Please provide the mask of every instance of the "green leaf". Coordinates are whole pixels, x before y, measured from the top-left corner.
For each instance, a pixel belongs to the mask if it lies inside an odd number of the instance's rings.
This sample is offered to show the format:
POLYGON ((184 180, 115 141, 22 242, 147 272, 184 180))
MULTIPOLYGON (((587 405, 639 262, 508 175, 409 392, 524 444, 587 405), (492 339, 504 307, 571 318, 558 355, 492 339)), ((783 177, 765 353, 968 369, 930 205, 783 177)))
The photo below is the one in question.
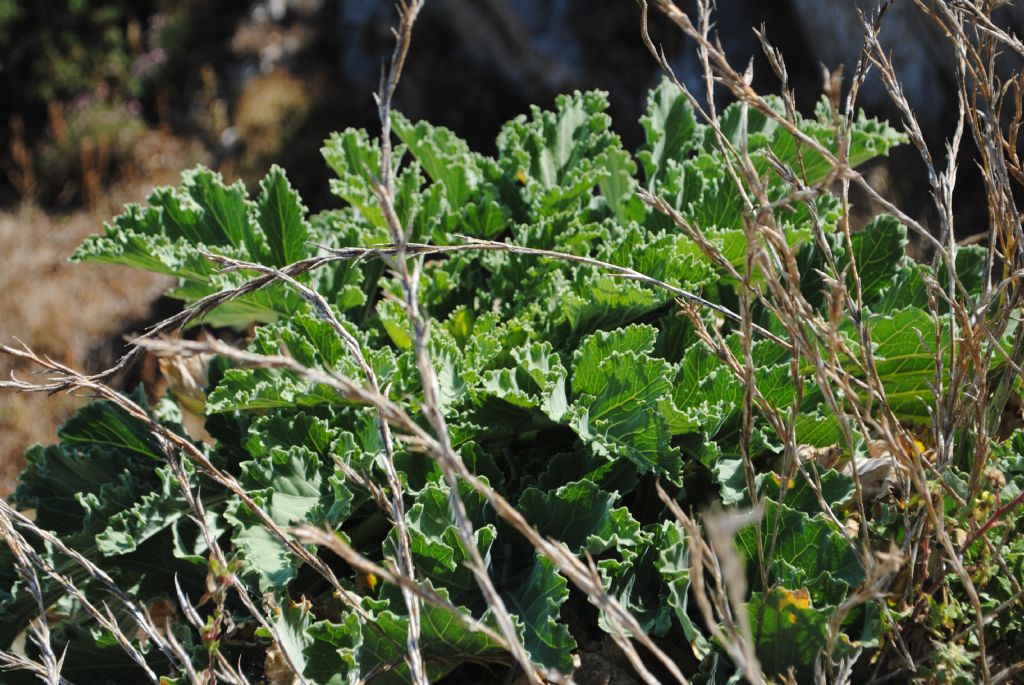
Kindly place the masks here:
POLYGON ((378 304, 376 309, 378 317, 391 340, 397 347, 403 350, 411 350, 413 346, 413 337, 408 319, 401 305, 393 300, 381 300, 378 304))
MULTIPOLYGON (((480 611, 486 606, 469 565, 469 552, 462 542, 452 512, 447 487, 428 484, 420 493, 406 514, 413 556, 418 573, 427 578, 436 586, 445 588, 454 603, 480 611)), ((494 525, 484 525, 478 515, 474 521, 476 528, 474 535, 478 550, 483 558, 488 556, 497 534, 494 525)), ((479 495, 473 491, 460 487, 460 495, 471 503, 479 500, 479 495)), ((391 550, 397 550, 397 534, 392 532, 388 545, 391 550)), ((474 508, 481 508, 479 501, 474 508)))
MULTIPOLYGON (((664 636, 671 627, 674 611, 669 602, 669 592, 661 572, 661 556, 659 548, 666 543, 666 536, 671 534, 667 525, 646 526, 635 538, 635 544, 618 550, 619 555, 599 560, 597 564, 606 591, 636 618, 642 629, 657 636, 664 636)), ((599 617, 599 624, 604 631, 623 633, 624 627, 614 623, 603 611, 599 617)))
MULTIPOLYGON (((852 477, 830 468, 818 474, 821 495, 825 502, 838 510, 854 496, 855 489, 852 477)), ((802 475, 797 474, 788 486, 784 503, 789 508, 803 512, 810 517, 820 513, 822 509, 815 491, 819 486, 812 486, 802 475)), ((770 473, 759 477, 761 493, 778 503, 781 492, 781 480, 778 474, 770 473)))
POLYGON ((305 220, 306 210, 298 196, 289 183, 283 169, 274 164, 261 183, 261 194, 257 201, 257 215, 259 224, 266 238, 270 251, 272 265, 285 266, 306 257, 310 252, 306 243, 309 233, 309 226, 305 220))
POLYGON ((657 331, 652 325, 631 325, 611 331, 600 331, 586 338, 574 354, 572 386, 573 394, 586 393, 597 394, 604 384, 603 371, 603 364, 610 355, 617 352, 632 352, 638 355, 648 355, 653 351, 657 337, 657 331))
MULTIPOLYGON (((621 350, 606 351, 590 340, 601 340, 592 336, 573 356, 573 403, 569 413, 572 428, 599 453, 625 456, 634 462, 641 470, 664 474, 674 479, 681 466, 678 450, 669 446, 669 427, 659 409, 671 393, 670 381, 673 369, 666 361, 640 354, 627 348, 625 342, 620 342, 621 350), (602 377, 603 383, 597 387, 594 378, 602 377)), ((648 343, 653 347, 655 331, 648 328, 648 343)))
MULTIPOLYGON (((891 147, 907 142, 907 137, 889 125, 874 119, 869 119, 860 111, 850 130, 849 164, 858 166, 875 157, 887 155, 891 147)), ((824 156, 796 140, 796 136, 780 131, 771 136, 770 148, 777 158, 798 172, 807 184, 815 184, 824 179, 831 169, 831 165, 824 156)), ((830 104, 823 98, 817 106, 815 119, 798 118, 797 125, 800 130, 821 144, 834 155, 836 150, 835 137, 836 126, 833 122, 830 104)), ((777 98, 772 99, 777 103, 782 102, 777 98)), ((781 103, 776 108, 781 109, 781 103)))
MULTIPOLYGON (((129 508, 116 513, 110 518, 107 528, 96 536, 96 545, 99 552, 107 556, 123 554, 135 551, 141 544, 157 535, 183 518, 192 514, 192 509, 181 493, 174 475, 167 469, 160 468, 156 471, 161 480, 161 488, 145 494, 129 508)), ((204 506, 208 512, 217 511, 227 498, 218 495, 204 497, 204 506)))
POLYGON ((700 253, 694 243, 684 236, 669 233, 653 234, 643 230, 634 223, 624 234, 617 238, 616 243, 607 258, 610 263, 631 268, 640 273, 675 286, 696 290, 713 279, 715 275, 714 268, 700 253))
POLYGON ((393 127, 396 134, 408 147, 432 179, 444 184, 449 202, 456 208, 468 199, 471 191, 475 189, 480 180, 480 173, 473 155, 465 141, 448 129, 421 121, 414 125, 405 116, 398 112, 391 112, 391 118, 393 127))
POLYGON ((713 437, 729 417, 738 409, 742 396, 742 387, 730 370, 719 360, 703 342, 696 342, 688 347, 672 388, 672 402, 663 404, 663 410, 673 434, 679 434, 703 431, 713 437))
POLYGON ((795 510, 784 504, 780 505, 770 500, 765 500, 764 514, 759 525, 746 527, 737 536, 737 542, 748 563, 758 563, 756 536, 761 535, 767 547, 775 550, 775 559, 801 570, 809 581, 813 581, 825 573, 844 582, 850 587, 858 586, 864 579, 864 570, 846 539, 822 513, 812 516, 795 510))
POLYGON ((230 186, 225 186, 220 174, 201 167, 183 175, 183 186, 202 211, 197 217, 197 223, 202 235, 214 237, 212 244, 247 248, 250 255, 257 256, 260 252, 260 244, 249 220, 248 214, 249 206, 244 186, 240 181, 230 186))
MULTIPOLYGON (((176 191, 166 188, 158 189, 149 196, 149 207, 127 206, 125 212, 105 227, 104 235, 90 235, 74 254, 74 261, 92 260, 124 265, 177 277, 180 283, 168 293, 173 297, 192 303, 214 293, 238 286, 252 277, 243 273, 223 273, 202 252, 209 251, 233 258, 274 265, 263 229, 276 230, 269 216, 265 197, 262 209, 247 199, 244 187, 239 183, 226 187, 219 175, 201 166, 183 174, 182 186, 176 191)), ((214 325, 245 327, 254 321, 271 322, 296 310, 302 301, 298 294, 278 284, 229 300, 205 315, 204 322, 214 325)), ((284 178, 273 172, 264 186, 265 191, 284 178)))
POLYGON ((632 322, 662 306, 672 298, 668 293, 629 281, 603 274, 586 275, 581 269, 576 275, 571 291, 563 293, 562 298, 558 304, 561 315, 574 335, 579 336, 604 328, 611 328, 632 322))
POLYGON ((925 278, 931 274, 931 270, 927 265, 912 263, 902 265, 897 272, 890 287, 883 293, 880 301, 872 308, 881 313, 887 313, 900 309, 908 308, 927 309, 929 305, 928 291, 925 278))
MULTIPOLYGON (((205 411, 209 414, 241 410, 259 410, 300 406, 309 407, 326 404, 350 404, 333 388, 327 385, 312 383, 298 377, 293 372, 274 369, 229 369, 208 397, 205 411)), ((321 318, 306 314, 296 314, 288 321, 258 328, 251 347, 258 354, 277 355, 284 350, 304 366, 339 372, 356 379, 362 378, 363 370, 331 325, 321 318)), ((395 370, 395 355, 390 348, 376 349, 361 345, 364 356, 382 382, 388 381, 395 370)), ((366 337, 356 330, 355 338, 366 337)))
POLYGON ((643 167, 648 190, 654 190, 655 183, 665 179, 671 164, 680 164, 693 147, 698 129, 692 107, 678 87, 667 78, 663 78, 658 87, 649 92, 646 115, 640 119, 646 133, 646 142, 637 155, 643 167))
POLYGON ((622 149, 618 136, 609 131, 610 119, 604 112, 608 105, 605 93, 595 91, 557 97, 555 112, 545 112, 532 107, 532 120, 521 115, 504 126, 498 138, 499 164, 506 174, 523 182, 522 194, 528 204, 544 214, 577 205, 599 183, 611 177, 613 169, 621 168, 621 161, 610 161, 608 155, 622 149))
MULTIPOLYGON (((255 502, 283 532, 300 523, 320 524, 324 517, 323 495, 321 491, 324 481, 320 459, 306 447, 293 446, 286 449, 275 447, 268 453, 241 464, 243 475, 240 481, 255 502)), ((297 562, 274 533, 269 530, 249 507, 237 498, 228 505, 227 518, 234 528, 232 540, 241 555, 249 561, 251 572, 258 577, 261 589, 282 588, 293 578, 297 567, 297 562)))
MULTIPOLYGON (((870 332, 876 371, 882 381, 888 403, 902 420, 926 423, 930 421, 928 407, 934 398, 932 386, 935 380, 935 365, 937 357, 945 359, 944 368, 948 374, 950 354, 948 320, 942 320, 943 335, 940 341, 935 341, 935 323, 931 314, 920 309, 908 308, 889 313, 868 316, 864 324, 870 332)), ((855 333, 852 324, 846 328, 851 336, 855 333)), ((854 344, 855 352, 861 348, 854 344)))
POLYGON ((58 436, 67 443, 86 443, 124 449, 155 460, 163 459, 164 453, 157 439, 143 422, 129 414, 126 410, 111 402, 105 401, 88 404, 58 429, 58 436))
MULTIPOLYGON (((236 499, 229 504, 225 514, 234 531, 231 540, 241 558, 245 560, 246 575, 255 577, 262 591, 284 588, 295 577, 298 566, 298 562, 273 533, 264 526, 260 518, 247 505, 236 499)), ((249 492, 254 504, 262 509, 266 508, 269 493, 259 492, 249 492)))
POLYGON ((617 218, 624 222, 629 220, 630 216, 625 203, 632 197, 636 182, 634 178, 636 171, 636 166, 628 152, 620 148, 607 150, 605 166, 608 174, 598 182, 601 194, 613 209, 617 218))
MULTIPOLYGON (((432 682, 436 682, 457 666, 471 660, 487 661, 505 657, 506 652, 485 634, 467 629, 445 609, 424 603, 421 609, 421 651, 425 662, 428 678, 432 682)), ((359 676, 366 678, 374 674, 373 682, 388 685, 400 685, 409 682, 408 667, 405 660, 408 617, 389 608, 387 602, 373 602, 369 608, 374 612, 374 624, 361 626, 361 643, 356 661, 359 676)), ((350 640, 343 640, 341 642, 343 655, 350 640)), ((488 626, 496 630, 492 620, 484 620, 488 626)), ((443 589, 438 592, 444 598, 443 589)))
MULTIPOLYGON (((980 245, 971 245, 967 246, 959 246, 956 251, 955 263, 957 276, 969 295, 976 297, 983 293, 988 282, 987 262, 988 250, 980 245)), ((944 286, 948 281, 948 271, 945 262, 941 262, 938 270, 937 281, 944 286)))
MULTIPOLYGON (((851 236, 852 256, 860 277, 862 292, 865 303, 873 302, 894 280, 904 258, 907 241, 905 228, 895 217, 888 215, 880 215, 867 224, 863 230, 851 236)), ((848 260, 840 262, 839 267, 844 267, 848 260)))
POLYGON ((812 682, 814 678, 814 664, 818 654, 828 643, 828 627, 829 613, 813 608, 805 589, 794 591, 779 587, 765 594, 758 592, 753 593, 747 608, 748 614, 752 619, 752 631, 758 636, 757 655, 765 672, 770 675, 784 676, 792 668, 799 682, 812 682))
POLYGON ((749 499, 743 458, 726 458, 720 455, 712 463, 711 469, 720 488, 719 495, 724 506, 732 506, 749 499))
POLYGON ((538 553, 531 571, 516 588, 505 596, 509 610, 517 620, 524 646, 533 661, 545 667, 565 674, 572 673, 572 654, 577 646, 567 626, 559 620, 561 606, 569 596, 567 582, 557 571, 552 561, 538 553))
MULTIPOLYGON (((280 641, 275 645, 285 653, 291 663, 299 673, 304 673, 308 664, 306 656, 306 651, 312 642, 308 632, 313 622, 311 607, 307 601, 302 601, 295 603, 286 598, 283 605, 274 607, 270 614, 269 618, 280 641)), ((261 626, 257 631, 257 635, 266 638, 273 637, 261 626)))
POLYGON ((617 495, 603 491, 593 481, 585 480, 564 485, 556 490, 545 493, 536 488, 527 488, 516 506, 541 535, 562 541, 571 551, 578 554, 588 543, 589 538, 595 535, 606 534, 610 527, 611 508, 617 499, 617 495))
POLYGON ((550 343, 544 342, 514 348, 509 352, 515 367, 483 371, 481 375, 478 391, 473 394, 478 407, 493 406, 493 400, 498 399, 515 407, 526 409, 538 408, 552 421, 560 421, 568 409, 566 386, 566 371, 550 343))
POLYGON ((358 653, 362 638, 358 619, 354 613, 348 615, 342 623, 338 624, 327 621, 320 621, 312 624, 306 630, 306 642, 303 652, 305 667, 302 675, 316 685, 348 685, 357 675, 359 671, 358 653))
POLYGON ((380 150, 370 139, 365 130, 358 130, 349 128, 339 133, 333 133, 320 150, 328 165, 339 177, 331 181, 331 191, 346 201, 372 226, 382 227, 386 224, 370 182, 374 175, 380 172, 380 150))
POLYGON ((668 589, 668 603, 675 612, 675 616, 695 656, 699 659, 703 659, 711 652, 711 644, 690 617, 689 612, 690 568, 689 553, 684 534, 679 525, 672 522, 662 523, 662 531, 658 538, 659 555, 656 565, 663 581, 668 589))

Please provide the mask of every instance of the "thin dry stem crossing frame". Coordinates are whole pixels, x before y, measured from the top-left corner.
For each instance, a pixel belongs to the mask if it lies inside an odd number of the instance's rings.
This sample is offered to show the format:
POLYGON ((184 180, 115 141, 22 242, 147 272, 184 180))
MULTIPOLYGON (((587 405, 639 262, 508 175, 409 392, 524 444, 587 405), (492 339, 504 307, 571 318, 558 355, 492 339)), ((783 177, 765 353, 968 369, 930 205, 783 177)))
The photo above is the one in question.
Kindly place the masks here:
MULTIPOLYGON (((852 451, 856 434, 878 436, 911 476, 902 486, 924 495, 925 511, 909 522, 917 530, 930 530, 975 607, 981 676, 986 683, 1011 679, 1021 666, 1013 663, 992 673, 984 634, 992 614, 983 614, 973 582, 961 559, 964 551, 1014 509, 1019 500, 998 509, 957 546, 932 502, 929 475, 957 459, 956 429, 968 425, 978 426, 975 453, 982 455, 973 471, 965 506, 978 499, 984 462, 1009 383, 1022 374, 1017 355, 997 343, 1022 297, 1021 219, 1012 200, 1012 169, 1001 168, 1010 153, 1002 129, 982 125, 1001 107, 1003 92, 987 58, 997 46, 1024 54, 1024 44, 995 25, 981 2, 914 1, 958 42, 959 122, 947 149, 945 169, 938 172, 878 35, 889 1, 864 20, 865 47, 843 110, 834 104, 838 149, 833 151, 798 129, 782 56, 760 35, 769 60, 784 85, 785 115, 774 110, 750 85, 750 73, 735 71, 712 34, 711 3, 700 0, 695 21, 669 0, 653 0, 656 7, 697 44, 708 95, 706 108, 684 90, 722 147, 733 181, 743 191, 748 249, 744 273, 731 269, 742 289, 740 312, 733 312, 698 295, 621 266, 567 254, 469 238, 460 246, 411 244, 394 208, 394 173, 390 134, 390 109, 422 2, 400 3, 395 50, 376 97, 381 127, 381 168, 375 171, 374 189, 393 242, 384 246, 323 250, 321 255, 277 269, 212 254, 207 256, 227 270, 250 270, 261 274, 240 286, 211 295, 150 330, 116 366, 104 373, 87 378, 25 349, 0 348, 48 369, 53 376, 41 384, 10 380, 0 386, 27 391, 85 390, 111 401, 143 421, 146 413, 102 384, 145 351, 180 354, 217 353, 244 365, 282 368, 375 408, 386 454, 387 494, 381 487, 379 500, 399 532, 393 569, 363 558, 328 532, 310 529, 282 530, 249 498, 236 480, 210 463, 200 452, 151 422, 152 431, 166 444, 169 464, 182 455, 245 502, 279 540, 329 581, 356 612, 359 604, 299 541, 324 545, 354 565, 400 587, 409 613, 405 658, 414 682, 427 682, 419 647, 419 607, 424 602, 460 613, 416 579, 405 530, 401 484, 391 458, 394 438, 433 456, 445 475, 460 537, 473 555, 473 526, 458 495, 458 480, 484 495, 498 513, 637 641, 644 645, 678 682, 688 682, 673 662, 602 587, 594 567, 540 534, 501 496, 467 469, 451 446, 428 345, 430 323, 421 310, 417 293, 423 259, 463 251, 500 251, 582 264, 671 293, 690 317, 703 340, 744 384, 744 423, 748 430, 759 415, 781 438, 785 451, 781 498, 785 497, 789 472, 799 472, 812 487, 824 512, 855 550, 870 580, 852 596, 858 602, 875 602, 887 613, 883 596, 895 573, 895 560, 925 555, 912 535, 896 553, 878 553, 869 546, 866 524, 850 536, 821 492, 815 465, 801 460, 792 427, 796 404, 784 411, 765 401, 754 379, 751 345, 758 336, 814 362, 816 377, 852 451), (839 185, 844 208, 843 239, 850 245, 849 191, 855 185, 909 227, 947 269, 948 283, 928 282, 939 350, 945 326, 952 332, 953 387, 944 386, 943 354, 937 355, 934 418, 935 466, 929 463, 890 407, 873 359, 871 333, 863 321, 863 291, 856 265, 841 274, 833 258, 826 279, 829 315, 819 316, 800 295, 794 257, 773 219, 773 209, 802 202, 814 211, 815 199, 831 185, 839 185), (382 259, 402 281, 404 311, 410 321, 431 432, 424 429, 382 390, 354 338, 317 293, 295 278, 336 260, 382 259), (364 383, 300 365, 288 356, 253 355, 218 342, 169 341, 159 336, 190 323, 224 302, 277 282, 296 289, 333 328, 362 368, 364 383), (939 236, 876 192, 849 164, 850 134, 858 89, 872 68, 878 71, 905 120, 906 134, 922 154, 940 219, 939 236), (725 87, 748 110, 769 116, 803 146, 830 161, 832 173, 812 188, 801 185, 797 174, 774 159, 776 173, 794 182, 786 199, 769 201, 744 143, 734 144, 722 134, 714 104, 715 86, 725 87), (1008 266, 999 282, 989 281, 984 299, 971 304, 957 274, 952 192, 957 178, 956 156, 966 129, 979 141, 988 170, 986 190, 992 201, 988 243, 990 266, 1000 260, 1008 266), (737 356, 697 313, 701 307, 739 324, 743 347, 737 356), (754 324, 749 312, 756 301, 786 325, 785 338, 754 324), (859 348, 853 348, 839 333, 839 319, 848 310, 858 325, 859 348), (989 392, 986 348, 1004 360, 994 394, 989 392), (757 291, 748 280, 755 266, 769 275, 767 291, 757 291), (968 82, 981 84, 980 95, 966 92, 968 82)), ((710 572, 718 584, 715 591, 694 590, 702 613, 736 660, 752 682, 763 680, 737 582, 729 571, 727 542, 665 495, 658 492, 690 537, 698 579, 710 572)), ((560 676, 539 672, 530 661, 478 554, 471 560, 475 578, 498 618, 498 631, 461 616, 469 629, 481 631, 508 649, 530 683, 560 676)), ((724 260, 718 250, 656 195, 640 191, 645 203, 667 215, 721 267, 724 260)), ((43 648, 43 663, 27 665, 5 655, 7 664, 42 670, 49 682, 61 682, 58 659, 43 648)), ((629 640, 613 635, 643 680, 658 682, 629 640)), ((774 553, 774 540, 757 540, 763 585, 774 553)), ((897 634, 891 646, 911 674, 920 667, 897 634)), ((867 522, 861 477, 853 463, 859 521, 867 522)), ((256 616, 262 612, 239 581, 228 579, 256 616)), ((744 466, 756 509, 752 462, 744 448, 744 466)), ((643 29, 643 39, 665 69, 669 64, 643 29)), ((819 222, 814 223, 816 242, 828 249, 819 222)), ((1024 327, 1018 327, 1014 350, 1024 349, 1024 327)), ((3 521, 27 525, 2 508, 3 521)), ((24 573, 52 572, 32 562, 24 573)), ((203 505, 196 499, 191 505, 201 523, 203 505)), ((18 547, 13 526, 1 530, 18 547)), ((799 364, 793 364, 794 382, 800 384, 799 364)), ((45 626, 38 626, 39 640, 45 646, 45 626)), ((180 659, 172 643, 160 646, 180 659)), ((187 478, 181 475, 182 488, 191 496, 187 478)), ((822 664, 832 666, 830 654, 822 655, 822 664)), ((837 671, 849 674, 850 662, 837 671)), ((230 664, 218 664, 230 676, 230 664)))

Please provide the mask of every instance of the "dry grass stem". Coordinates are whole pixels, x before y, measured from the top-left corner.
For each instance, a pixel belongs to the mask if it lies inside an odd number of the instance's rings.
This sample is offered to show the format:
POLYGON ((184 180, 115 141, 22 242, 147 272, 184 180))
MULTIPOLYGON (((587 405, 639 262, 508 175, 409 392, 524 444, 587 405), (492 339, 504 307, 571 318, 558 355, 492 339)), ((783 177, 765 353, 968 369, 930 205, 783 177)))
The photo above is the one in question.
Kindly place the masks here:
POLYGON ((372 624, 365 599, 348 588, 317 549, 329 550, 353 569, 399 589, 408 619, 400 657, 366 678, 406 665, 416 685, 429 682, 423 642, 423 606, 444 610, 457 624, 503 648, 525 683, 570 682, 571 675, 541 668, 531 656, 477 541, 481 521, 473 521, 459 488, 466 485, 585 597, 611 627, 608 636, 643 683, 689 682, 683 668, 607 586, 595 559, 539 532, 505 494, 468 468, 454 445, 430 342, 432 321, 421 294, 426 266, 462 253, 504 253, 583 266, 658 290, 739 386, 737 465, 745 487, 746 508, 735 512, 687 510, 657 482, 661 520, 683 531, 689 557, 689 593, 705 629, 749 683, 766 683, 797 676, 767 673, 761 630, 767 603, 753 616, 751 594, 786 588, 778 571, 782 551, 783 507, 797 488, 864 572, 824 621, 827 637, 813 659, 816 683, 851 683, 874 663, 898 666, 894 677, 925 679, 938 658, 919 649, 920 635, 900 627, 934 591, 962 593, 971 613, 945 635, 954 643, 970 641, 979 680, 985 683, 1013 682, 1024 669, 991 636, 998 618, 1019 607, 1024 592, 1005 553, 1024 494, 985 503, 1006 417, 1024 378, 1024 233, 1017 204, 1024 172, 1016 134, 1024 123, 1024 77, 1002 77, 997 66, 1002 52, 1024 56, 1024 43, 992 21, 991 5, 973 0, 915 0, 914 6, 940 28, 953 50, 958 88, 954 127, 940 154, 930 147, 881 35, 892 1, 862 14, 863 48, 844 99, 842 70, 826 71, 820 123, 833 133, 828 144, 804 130, 785 60, 762 29, 756 37, 782 89, 779 100, 755 92, 752 71, 733 68, 714 30, 712 0, 698 0, 690 13, 668 0, 650 3, 696 46, 703 95, 689 91, 648 32, 648 1, 640 0, 642 41, 701 121, 742 206, 743 261, 731 260, 701 226, 652 189, 636 189, 641 205, 668 219, 736 289, 728 306, 640 271, 587 256, 459 235, 448 245, 417 243, 398 206, 391 110, 423 0, 401 0, 393 52, 375 96, 380 126, 379 167, 365 170, 389 243, 364 247, 320 247, 316 256, 276 268, 206 250, 202 254, 224 272, 255 274, 240 285, 208 295, 132 340, 131 350, 106 371, 87 376, 26 345, 0 347, 12 363, 43 370, 34 380, 12 374, 0 387, 22 392, 85 394, 113 403, 152 434, 208 551, 208 593, 197 606, 176 583, 176 610, 206 648, 202 664, 97 564, 5 502, 0 502, 0 536, 11 551, 37 620, 26 622, 36 658, 0 652, 0 668, 24 670, 53 685, 66 683, 45 615, 54 601, 42 590, 45 579, 76 600, 154 684, 161 680, 138 646, 141 637, 194 685, 248 682, 220 647, 232 634, 236 598, 271 641, 270 651, 291 683, 307 683, 274 618, 282 609, 270 595, 259 598, 241 578, 210 519, 199 488, 200 475, 237 498, 274 540, 320 578, 346 609, 372 624), (276 369, 375 411, 383 484, 335 456, 332 467, 374 502, 395 532, 381 561, 367 557, 333 531, 307 525, 282 526, 212 453, 153 420, 145 408, 110 387, 109 380, 147 352, 162 357, 220 356, 241 368, 276 369), (879 370, 886 361, 872 320, 870 275, 856 259, 853 202, 859 194, 909 228, 937 275, 922 276, 928 329, 917 334, 921 349, 935 357, 927 408, 927 433, 900 414, 898 393, 879 370), (380 260, 398 285, 393 292, 409 325, 423 402, 413 409, 390 396, 350 323, 300 277, 335 263, 380 260), (297 292, 356 361, 358 378, 302 364, 288 353, 255 354, 211 337, 195 341, 169 337, 224 304, 278 283, 297 292), (406 489, 396 461, 396 446, 427 454, 442 474, 456 533, 495 627, 485 624, 434 589, 415 564, 406 489), (857 97, 870 73, 879 75, 928 180, 934 225, 908 215, 853 168, 857 97), (970 249, 957 240, 958 164, 973 140, 983 180, 988 228, 970 249), (810 392, 836 421, 835 444, 825 449, 802 443, 796 427, 810 392), (786 356, 793 397, 780 404, 759 378, 758 346, 774 346, 786 356), (894 629, 880 633, 878 651, 840 643, 846 619, 867 610, 894 629), (808 216, 808 239, 822 260, 810 275, 780 216, 798 209, 808 216), (756 147, 747 129, 754 117, 763 117, 794 140, 794 157, 756 147), (970 557, 981 546, 988 561, 1010 579, 1011 598, 985 611, 987 577, 970 557), (982 294, 974 295, 960 257, 985 249, 982 294), (830 501, 825 474, 831 468, 851 479, 850 502, 830 501), (902 526, 903 539, 882 545, 872 527, 883 512, 902 526), (723 92, 739 103, 735 134, 728 133, 715 97, 723 92), (735 539, 752 525, 757 531, 746 553, 755 568, 748 574, 735 539), (825 159, 829 171, 810 184, 805 166, 810 157, 825 159), (57 569, 36 551, 43 543, 69 561, 57 569), (778 445, 778 457, 766 467, 757 439, 778 445), (766 494, 763 476, 777 476, 778 496, 766 494), (111 604, 98 603, 89 588, 100 588, 111 604), (955 468, 966 474, 963 484, 945 477, 955 468), (813 274, 820 291, 807 293, 806 279, 813 274), (948 508, 984 513, 957 518, 948 508))

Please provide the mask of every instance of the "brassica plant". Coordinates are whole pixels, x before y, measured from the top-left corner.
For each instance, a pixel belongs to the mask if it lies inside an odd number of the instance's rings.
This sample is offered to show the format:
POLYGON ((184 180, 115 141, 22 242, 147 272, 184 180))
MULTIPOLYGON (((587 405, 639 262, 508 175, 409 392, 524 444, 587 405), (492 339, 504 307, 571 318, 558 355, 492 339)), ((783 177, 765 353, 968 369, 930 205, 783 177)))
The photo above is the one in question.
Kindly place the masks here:
MULTIPOLYGON (((119 395, 82 376, 75 383, 102 396, 61 427, 59 445, 33 448, 4 526, 10 548, 0 569, 0 645, 38 659, 63 654, 62 674, 71 682, 196 682, 339 683, 499 682, 527 666, 530 679, 566 676, 603 644, 644 677, 722 684, 752 673, 807 682, 879 655, 901 619, 882 590, 908 580, 897 549, 928 506, 949 520, 975 474, 953 468, 921 488, 909 486, 904 461, 923 458, 937 389, 964 369, 950 362, 960 320, 936 305, 928 285, 951 275, 907 258, 905 222, 883 213, 851 232, 833 154, 853 168, 905 141, 890 125, 862 117, 845 122, 825 99, 811 119, 789 112, 781 99, 766 99, 770 112, 735 103, 709 123, 670 80, 649 94, 641 149, 624 150, 600 92, 575 93, 511 121, 500 131, 494 158, 475 152, 452 131, 390 114, 396 148, 351 128, 331 136, 322 147, 340 207, 311 216, 279 167, 271 170, 253 195, 202 167, 127 210, 78 249, 75 259, 125 265, 171 276, 185 310, 139 343, 170 360, 204 354, 203 439, 185 432, 181 405, 170 394, 149 406, 143 394, 119 395), (227 327, 245 333, 244 347, 160 337, 181 326, 227 327)), ((988 277, 983 248, 961 248, 957 257, 957 288, 977 299, 988 277)), ((996 607, 1015 591, 1011 581, 989 584, 981 601, 996 607)), ((1008 332, 989 341, 998 371, 1009 349, 1008 332)), ((1020 434, 994 449, 1010 461, 1020 434)), ((932 624, 971 625, 950 612, 932 624)))

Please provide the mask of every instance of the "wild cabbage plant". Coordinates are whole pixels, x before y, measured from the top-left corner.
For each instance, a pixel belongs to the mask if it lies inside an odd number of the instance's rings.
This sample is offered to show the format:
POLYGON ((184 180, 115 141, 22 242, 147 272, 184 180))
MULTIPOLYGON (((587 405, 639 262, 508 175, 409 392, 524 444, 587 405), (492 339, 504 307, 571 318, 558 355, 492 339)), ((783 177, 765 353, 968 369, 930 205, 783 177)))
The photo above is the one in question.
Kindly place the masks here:
MULTIPOLYGON (((149 406, 143 394, 118 395, 75 381, 103 395, 61 427, 59 444, 31 449, 4 535, 12 547, 0 569, 0 643, 7 649, 29 634, 28 658, 65 654, 61 672, 70 682, 187 683, 214 673, 225 682, 312 683, 499 682, 524 664, 553 680, 596 652, 640 654, 656 681, 683 674, 694 682, 734 682, 754 662, 764 674, 804 682, 880 652, 897 621, 881 592, 897 575, 876 556, 907 535, 914 508, 903 474, 865 428, 894 421, 910 431, 930 424, 934 388, 958 370, 945 363, 951 328, 931 310, 926 281, 948 276, 908 259, 902 221, 882 213, 852 233, 827 151, 847 150, 850 167, 884 154, 906 139, 887 124, 860 116, 844 131, 827 99, 806 119, 769 98, 774 116, 737 103, 708 124, 668 79, 649 94, 641 149, 624 150, 601 92, 573 93, 504 125, 493 157, 475 152, 452 131, 392 114, 393 152, 359 129, 331 135, 322 150, 340 206, 311 216, 279 167, 271 170, 253 194, 204 167, 187 172, 179 188, 156 189, 145 206, 132 205, 78 249, 75 259, 125 265, 171 276, 186 311, 156 332, 202 325, 245 332, 244 350, 221 343, 148 338, 143 345, 167 356, 207 355, 203 440, 185 432, 181 406, 169 395, 149 406), (388 202, 381 202, 384 154, 396 164, 388 202), (749 512, 743 522, 718 512, 701 529, 696 515, 724 509, 749 512), (882 469, 879 487, 865 491, 869 469, 882 469), (846 293, 857 292, 855 316, 847 312, 846 293), (29 623, 46 608, 45 631, 29 623), (747 634, 755 654, 731 637, 747 634)), ((960 249, 958 279, 975 296, 986 281, 984 250, 960 249)), ((1013 590, 992 586, 984 601, 999 604, 1013 590)), ((955 474, 934 486, 961 488, 955 474)))

